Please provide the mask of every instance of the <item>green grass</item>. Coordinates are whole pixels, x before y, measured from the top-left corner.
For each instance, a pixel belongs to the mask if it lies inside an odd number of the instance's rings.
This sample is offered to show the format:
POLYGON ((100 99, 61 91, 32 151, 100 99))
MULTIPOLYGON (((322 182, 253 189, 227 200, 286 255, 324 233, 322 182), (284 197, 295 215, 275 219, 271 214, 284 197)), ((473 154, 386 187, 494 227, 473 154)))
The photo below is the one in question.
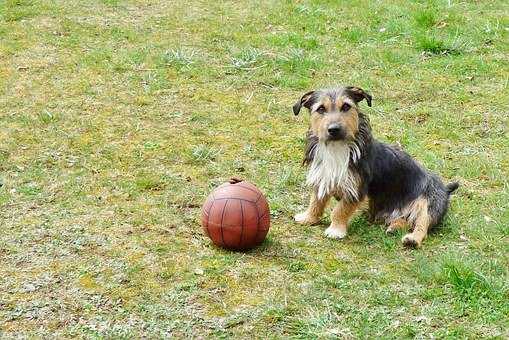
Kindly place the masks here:
POLYGON ((509 12, 504 1, 288 1, 96 1, 6 1, 0 3, 0 337, 58 337, 133 338, 142 337, 303 338, 425 338, 508 338, 509 317, 509 61, 509 12), (429 236, 421 250, 405 250, 400 243, 402 233, 389 237, 380 225, 371 225, 361 216, 354 218, 347 239, 332 242, 323 236, 328 217, 319 226, 300 227, 291 218, 305 206, 308 194, 301 160, 308 115, 292 116, 291 105, 307 90, 332 84, 358 85, 374 95, 373 108, 364 107, 378 139, 398 144, 446 180, 458 179, 461 183, 444 224, 429 236), (212 189, 232 176, 248 179, 264 191, 271 205, 272 227, 264 245, 245 254, 216 249, 202 233, 199 223, 201 203, 212 189))

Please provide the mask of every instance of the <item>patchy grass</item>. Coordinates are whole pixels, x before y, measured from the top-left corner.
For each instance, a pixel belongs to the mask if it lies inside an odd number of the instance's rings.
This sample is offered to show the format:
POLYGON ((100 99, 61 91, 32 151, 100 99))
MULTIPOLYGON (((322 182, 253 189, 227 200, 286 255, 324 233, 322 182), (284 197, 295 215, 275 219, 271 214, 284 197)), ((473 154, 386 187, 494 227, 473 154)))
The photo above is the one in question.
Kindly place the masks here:
POLYGON ((440 0, 424 2, 392 1, 381 2, 287 1, 234 2, 117 0, 77 1, 0 1, 0 290, 0 337, 164 337, 307 338, 508 337, 509 293, 509 157, 509 69, 508 62, 509 14, 504 1, 463 2, 440 0), (301 227, 292 222, 292 215, 306 205, 305 170, 300 166, 307 115, 292 116, 291 106, 305 90, 336 83, 362 86, 374 95, 374 108, 365 108, 379 139, 400 145, 447 180, 457 179, 462 183, 443 226, 430 235, 421 250, 404 250, 399 242, 402 235, 388 236, 380 226, 369 224, 362 215, 355 218, 345 241, 331 241, 322 236, 328 217, 321 226, 301 227), (259 248, 243 254, 214 248, 199 227, 200 206, 209 191, 233 175, 251 180, 265 192, 271 205, 272 225, 267 241, 259 248))

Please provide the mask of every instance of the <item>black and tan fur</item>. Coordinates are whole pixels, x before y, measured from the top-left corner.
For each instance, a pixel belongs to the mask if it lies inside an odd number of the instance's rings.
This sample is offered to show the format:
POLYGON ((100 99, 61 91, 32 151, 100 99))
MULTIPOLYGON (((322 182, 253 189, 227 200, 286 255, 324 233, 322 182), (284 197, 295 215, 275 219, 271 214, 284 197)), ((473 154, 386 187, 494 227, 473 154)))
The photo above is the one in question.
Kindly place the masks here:
POLYGON ((318 222, 330 198, 335 197, 339 202, 332 212, 330 227, 325 232, 329 238, 343 238, 346 234, 348 222, 363 201, 368 200, 370 217, 374 220, 381 221, 388 225, 387 232, 409 227, 411 231, 403 237, 402 242, 407 247, 420 247, 429 229, 441 222, 448 208, 450 194, 459 187, 456 181, 445 186, 439 177, 425 169, 400 148, 380 142, 373 138, 368 118, 359 110, 358 103, 365 99, 370 107, 372 97, 362 89, 355 87, 346 87, 307 92, 292 108, 296 116, 300 112, 302 106, 308 108, 311 114, 304 163, 309 166, 308 182, 313 188, 310 204, 306 211, 295 216, 297 223, 312 224, 318 222))

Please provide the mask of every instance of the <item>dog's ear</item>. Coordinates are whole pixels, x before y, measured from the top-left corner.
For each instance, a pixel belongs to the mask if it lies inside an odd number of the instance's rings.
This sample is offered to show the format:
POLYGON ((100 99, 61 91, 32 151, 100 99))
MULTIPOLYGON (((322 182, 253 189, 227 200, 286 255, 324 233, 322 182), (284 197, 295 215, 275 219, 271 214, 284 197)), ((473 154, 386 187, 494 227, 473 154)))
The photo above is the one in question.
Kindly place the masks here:
POLYGON ((372 96, 368 93, 362 89, 358 87, 348 86, 350 87, 346 87, 345 91, 350 98, 351 98, 357 103, 363 100, 364 99, 366 99, 368 106, 371 107, 372 105, 372 96))
POLYGON ((314 102, 314 96, 313 96, 315 91, 311 91, 304 94, 299 101, 296 102, 293 106, 293 111, 295 115, 298 115, 302 106, 306 107, 306 108, 310 109, 310 108, 314 102))

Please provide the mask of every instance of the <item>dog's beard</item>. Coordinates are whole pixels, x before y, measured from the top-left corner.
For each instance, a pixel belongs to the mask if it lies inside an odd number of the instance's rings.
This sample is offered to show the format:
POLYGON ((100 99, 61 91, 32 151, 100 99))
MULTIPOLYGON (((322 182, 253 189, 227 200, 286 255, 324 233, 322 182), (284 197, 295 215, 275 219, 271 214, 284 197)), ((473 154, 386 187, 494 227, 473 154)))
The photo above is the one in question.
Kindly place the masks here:
MULTIPOLYGON (((347 143, 338 141, 326 143, 319 142, 315 145, 314 156, 307 177, 307 184, 315 187, 319 200, 328 195, 332 194, 341 190, 343 194, 353 197, 357 197, 357 192, 354 177, 349 170, 350 154, 352 151, 350 147, 347 143)), ((354 149, 354 158, 358 157, 355 151, 354 149)))
POLYGON ((348 169, 348 165, 350 161, 350 148, 348 144, 341 142, 330 142, 326 143, 318 142, 315 146, 313 161, 310 166, 307 178, 306 183, 315 187, 316 193, 319 199, 321 199, 340 190, 345 194, 356 197, 357 193, 352 175, 348 169))

